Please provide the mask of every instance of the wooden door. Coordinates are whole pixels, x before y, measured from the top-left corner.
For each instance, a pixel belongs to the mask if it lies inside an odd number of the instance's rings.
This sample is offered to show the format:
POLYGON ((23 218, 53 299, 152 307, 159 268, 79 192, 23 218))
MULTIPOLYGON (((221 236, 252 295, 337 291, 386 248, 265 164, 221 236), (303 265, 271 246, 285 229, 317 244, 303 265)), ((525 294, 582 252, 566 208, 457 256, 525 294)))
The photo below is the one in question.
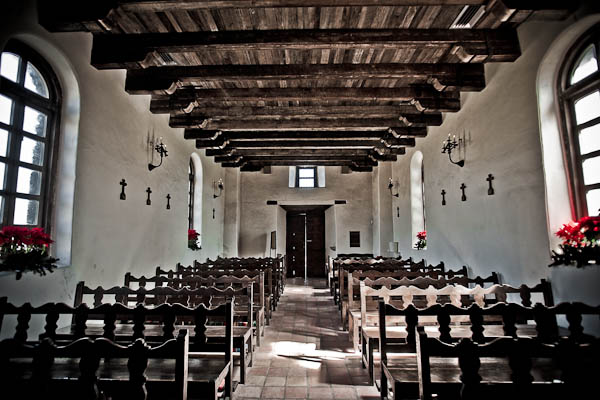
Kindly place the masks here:
POLYGON ((306 241, 307 251, 307 277, 325 277, 325 215, 323 209, 318 209, 307 213, 306 231, 307 233, 306 241))
POLYGON ((287 277, 300 277, 304 278, 305 274, 305 228, 306 214, 296 214, 288 212, 286 217, 287 227, 286 238, 287 270, 287 277))

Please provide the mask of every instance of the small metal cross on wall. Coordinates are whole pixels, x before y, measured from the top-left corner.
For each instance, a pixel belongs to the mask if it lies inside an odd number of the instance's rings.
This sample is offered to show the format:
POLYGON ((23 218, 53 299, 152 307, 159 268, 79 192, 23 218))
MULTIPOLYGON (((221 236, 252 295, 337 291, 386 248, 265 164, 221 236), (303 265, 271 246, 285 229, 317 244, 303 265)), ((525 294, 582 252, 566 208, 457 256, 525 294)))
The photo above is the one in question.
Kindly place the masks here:
POLYGON ((148 195, 146 203, 146 205, 151 205, 151 202, 150 195, 152 192, 151 188, 149 186, 146 191, 148 195))
POLYGON ((443 188, 441 192, 442 198, 442 206, 445 206, 446 204, 446 200, 445 198, 446 192, 443 188))
POLYGON ((166 209, 170 209, 171 208, 170 204, 170 200, 171 198, 170 194, 167 194, 166 199, 167 197, 167 204, 166 209))
POLYGON ((467 199, 465 192, 466 186, 464 183, 462 183, 460 188, 462 191, 461 201, 466 201, 467 199))
POLYGON ((488 195, 494 195, 494 189, 492 185, 492 181, 495 179, 492 174, 488 174, 488 177, 486 178, 486 182, 487 180, 489 184, 488 193, 488 195))
POLYGON ((120 183, 121 187, 122 185, 122 190, 120 194, 120 200, 126 200, 125 188, 127 185, 127 184, 124 178, 123 178, 120 183))

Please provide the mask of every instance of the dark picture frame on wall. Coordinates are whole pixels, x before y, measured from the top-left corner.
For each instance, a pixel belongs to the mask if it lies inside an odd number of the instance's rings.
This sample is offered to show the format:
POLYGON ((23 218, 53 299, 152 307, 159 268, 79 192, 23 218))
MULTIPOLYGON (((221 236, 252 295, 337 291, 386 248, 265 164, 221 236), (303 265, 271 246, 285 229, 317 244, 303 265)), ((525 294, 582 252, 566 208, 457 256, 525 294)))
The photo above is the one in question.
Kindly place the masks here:
POLYGON ((270 249, 276 249, 276 231, 272 231, 270 234, 270 249))
POLYGON ((358 231, 351 231, 349 232, 350 240, 350 247, 360 247, 360 232, 358 231))

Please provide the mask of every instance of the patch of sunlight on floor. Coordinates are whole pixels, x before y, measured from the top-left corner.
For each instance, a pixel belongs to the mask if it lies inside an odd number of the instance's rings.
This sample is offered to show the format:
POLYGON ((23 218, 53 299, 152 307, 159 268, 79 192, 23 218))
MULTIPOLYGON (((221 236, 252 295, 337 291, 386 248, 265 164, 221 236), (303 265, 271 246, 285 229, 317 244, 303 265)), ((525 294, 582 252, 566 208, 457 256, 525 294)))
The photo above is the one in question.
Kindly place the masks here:
POLYGON ((299 366, 309 369, 319 369, 321 366, 321 361, 341 360, 345 359, 348 354, 342 352, 316 349, 316 344, 312 343, 304 343, 289 341, 281 341, 273 343, 271 353, 278 356, 293 358, 297 360, 299 366))

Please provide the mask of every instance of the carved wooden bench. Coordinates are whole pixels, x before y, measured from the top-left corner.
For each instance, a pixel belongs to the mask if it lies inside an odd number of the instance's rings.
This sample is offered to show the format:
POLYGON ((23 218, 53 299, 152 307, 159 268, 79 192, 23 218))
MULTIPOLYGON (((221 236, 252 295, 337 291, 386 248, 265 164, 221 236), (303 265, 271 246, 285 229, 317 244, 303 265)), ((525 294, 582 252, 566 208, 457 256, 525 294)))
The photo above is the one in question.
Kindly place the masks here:
MULTIPOLYGON (((123 346, 129 345, 137 339, 143 339, 148 345, 156 347, 173 339, 176 328, 193 331, 186 346, 188 367, 187 390, 191 396, 217 399, 219 385, 225 381, 224 394, 230 397, 232 392, 233 360, 233 308, 231 302, 209 309, 202 305, 195 308, 190 308, 179 305, 164 304, 154 308, 147 308, 142 305, 132 308, 119 304, 106 304, 90 309, 85 303, 75 308, 61 303, 49 303, 39 307, 33 307, 29 304, 18 307, 6 302, 6 297, 0 303, 0 316, 15 315, 18 321, 13 338, 2 344, 9 348, 22 349, 33 349, 43 340, 48 339, 60 346, 65 346, 72 342, 82 338, 94 339, 103 338, 123 346), (46 325, 38 340, 32 340, 28 335, 29 323, 32 315, 45 315, 46 325), (57 324, 61 315, 74 316, 75 324, 59 330, 57 324), (214 327, 207 325, 218 319, 223 325, 225 335, 214 335, 214 327), (146 319, 159 316, 163 321, 161 325, 145 324, 146 319), (192 325, 179 325, 175 323, 179 318, 190 319, 194 321, 192 325), (101 316, 103 323, 89 323, 91 315, 101 316), (120 317, 134 322, 122 323, 117 322, 120 317)), ((156 361, 152 360, 144 374, 148 377, 147 388, 149 393, 159 389, 174 376, 170 371, 174 371, 175 361, 161 360, 156 361)), ((115 381, 127 380, 127 361, 120 362, 111 359, 109 364, 101 364, 98 376, 100 388, 107 388, 115 381), (108 381, 102 384, 102 379, 108 381)), ((73 379, 69 371, 53 371, 54 378, 73 379)), ((1 357, 20 358, 7 351, 0 351, 1 357)), ((2 360, 0 368, 10 368, 10 360, 2 360)), ((172 384, 169 391, 172 396, 179 393, 172 384)), ((21 374, 27 380, 31 375, 26 368, 21 374)), ((71 364, 77 369, 78 361, 74 360, 71 364)), ((150 398, 172 398, 159 395, 150 398)))
MULTIPOLYGON (((464 276, 455 276, 448 279, 441 277, 434 278, 427 276, 420 276, 412 279, 405 276, 399 279, 388 276, 390 273, 374 271, 348 272, 348 291, 347 314, 348 328, 350 339, 353 343, 355 352, 359 351, 361 318, 362 319, 360 301, 361 301, 360 290, 361 281, 368 287, 377 288, 386 287, 390 289, 402 286, 415 286, 423 289, 431 286, 437 288, 441 288, 448 285, 459 285, 467 287, 478 285, 483 286, 488 285, 499 284, 498 275, 494 273, 487 277, 479 277, 471 278, 464 276)), ((377 311, 375 302, 371 308, 371 315, 376 318, 377 311)), ((393 275, 397 273, 391 273, 393 275)))
MULTIPOLYGON (((169 278, 160 268, 157 268, 157 275, 150 277, 141 276, 137 277, 127 273, 124 280, 124 286, 132 288, 133 287, 149 289, 156 287, 172 287, 178 289, 186 288, 191 289, 196 289, 200 287, 215 287, 219 289, 225 289, 230 286, 236 289, 241 289, 246 288, 251 285, 253 286, 253 316, 256 345, 260 347, 261 341, 261 336, 264 336, 265 322, 265 312, 264 273, 260 271, 252 277, 245 275, 226 275, 216 276, 210 275, 206 276, 171 274, 173 277, 169 278)), ((234 307, 234 315, 244 315, 246 312, 245 307, 234 307)), ((134 302, 137 299, 129 299, 134 302)))
MULTIPOLYGON (((391 304, 402 310, 410 306, 424 309, 439 304, 451 304, 458 308, 464 308, 476 303, 481 307, 495 303, 506 303, 508 299, 517 302, 516 298, 509 299, 509 295, 518 297, 522 305, 528 307, 532 306, 532 294, 537 296, 548 306, 553 305, 552 293, 549 282, 542 280, 539 284, 533 287, 521 286, 517 288, 507 285, 493 285, 489 287, 484 287, 477 285, 473 288, 457 285, 450 285, 439 288, 432 287, 422 288, 411 286, 402 286, 392 289, 384 287, 378 289, 367 286, 363 280, 361 284, 361 355, 364 366, 368 369, 370 381, 372 382, 375 362, 374 357, 374 351, 378 346, 379 341, 378 312, 381 298, 387 304, 391 304)), ((395 319, 395 328, 391 330, 390 335, 398 335, 402 338, 406 337, 406 322, 404 316, 395 319)), ((420 324, 437 325, 437 319, 424 313, 420 319, 420 324)), ((468 317, 458 315, 454 317, 453 323, 469 323, 468 317)), ((495 321, 488 321, 498 324, 499 320, 497 317, 495 321)))
POLYGON ((412 398, 418 397, 418 360, 416 354, 416 331, 418 327, 429 337, 434 337, 445 343, 455 343, 464 338, 468 338, 475 343, 486 343, 498 337, 506 336, 514 338, 533 337, 543 343, 554 343, 564 338, 573 343, 589 343, 598 339, 583 332, 582 316, 587 315, 597 319, 600 315, 600 307, 589 306, 581 303, 562 303, 556 306, 548 307, 538 303, 533 308, 513 303, 498 303, 489 307, 484 307, 474 304, 466 308, 449 304, 432 306, 425 309, 418 309, 412 305, 402 310, 386 303, 382 299, 379 310, 379 328, 381 361, 381 391, 382 399, 386 396, 398 396, 412 398), (399 327, 389 325, 390 317, 403 317, 407 325, 399 327), (468 317, 469 325, 456 325, 451 322, 454 316, 468 317), (427 325, 423 326, 420 321, 422 317, 433 317, 439 322, 437 326, 427 325), (565 316, 569 323, 569 329, 560 328, 557 321, 559 316, 565 316), (492 320, 500 319, 500 324, 488 323, 488 317, 492 320))
MULTIPOLYGON (((235 348, 239 349, 234 355, 240 359, 240 383, 245 383, 247 369, 252 366, 254 349, 253 336, 253 289, 252 285, 245 288, 235 289, 231 288, 223 289, 212 287, 200 287, 195 289, 163 287, 157 287, 150 289, 141 288, 135 289, 119 286, 106 289, 99 287, 93 289, 86 286, 84 282, 79 282, 77 286, 74 305, 85 303, 86 296, 92 296, 93 300, 88 303, 96 307, 106 303, 119 303, 128 306, 139 304, 156 307, 166 303, 171 304, 180 304, 187 307, 194 307, 201 305, 212 307, 229 302, 233 302, 235 306, 234 316, 237 322, 233 327, 235 348), (136 299, 132 302, 128 299, 136 299)), ((213 337, 224 336, 224 326, 211 326, 210 330, 213 337)), ((155 319, 146 322, 158 324, 163 321, 155 319)), ((153 318, 161 318, 161 314, 152 315, 153 318)), ((182 323, 188 322, 182 319, 182 323)))

